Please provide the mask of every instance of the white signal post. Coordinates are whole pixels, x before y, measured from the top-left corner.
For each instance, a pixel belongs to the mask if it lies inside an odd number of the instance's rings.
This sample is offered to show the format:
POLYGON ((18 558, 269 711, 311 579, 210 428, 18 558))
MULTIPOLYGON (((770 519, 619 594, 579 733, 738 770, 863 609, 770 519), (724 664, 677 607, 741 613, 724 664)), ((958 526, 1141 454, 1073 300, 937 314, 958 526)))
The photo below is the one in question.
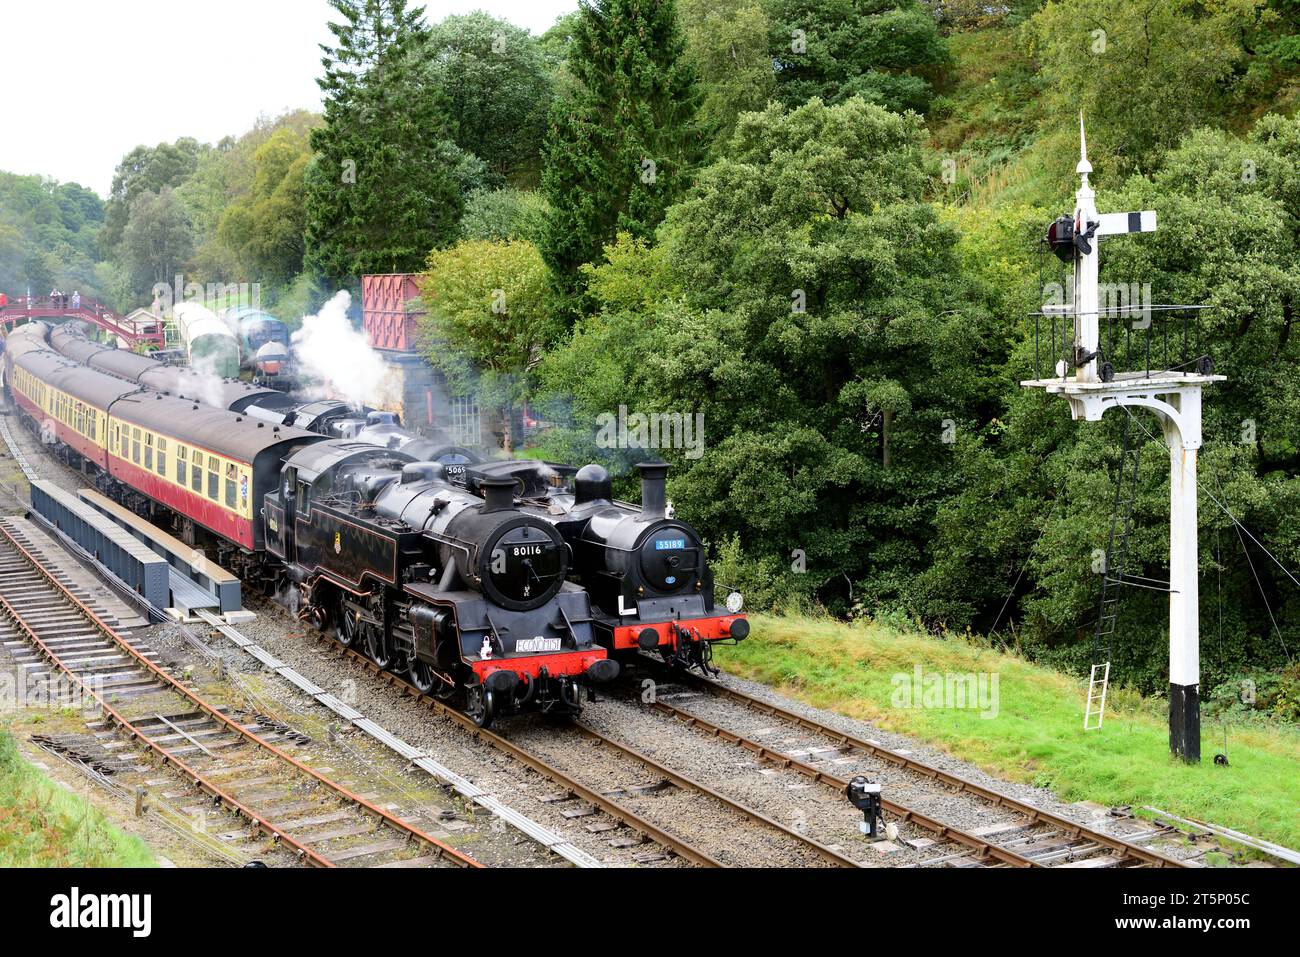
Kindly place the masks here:
POLYGON ((1045 306, 1042 312, 1074 318, 1075 374, 1067 377, 1068 368, 1059 368, 1057 377, 1022 381, 1023 386, 1061 395, 1068 401, 1073 420, 1099 421, 1108 409, 1144 408, 1157 414, 1170 455, 1170 574, 1169 591, 1170 751, 1189 762, 1200 761, 1199 702, 1199 624, 1196 455, 1201 444, 1201 388, 1227 377, 1190 370, 1119 372, 1107 383, 1099 370, 1099 246, 1103 236, 1156 231, 1155 212, 1099 214, 1096 210, 1081 116, 1081 159, 1076 168, 1082 180, 1076 195, 1075 234, 1085 239, 1086 251, 1077 241, 1074 248, 1072 301, 1059 306, 1045 306))

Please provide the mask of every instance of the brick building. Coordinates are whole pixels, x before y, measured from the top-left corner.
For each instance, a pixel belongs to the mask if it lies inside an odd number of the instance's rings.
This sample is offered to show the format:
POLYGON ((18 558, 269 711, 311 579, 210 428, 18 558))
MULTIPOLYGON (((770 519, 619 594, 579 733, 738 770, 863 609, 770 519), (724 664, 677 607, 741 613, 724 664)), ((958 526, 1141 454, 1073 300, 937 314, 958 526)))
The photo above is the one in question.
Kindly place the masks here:
POLYGON ((492 442, 492 436, 485 430, 476 397, 450 397, 443 379, 419 353, 418 345, 420 309, 417 275, 398 273, 362 276, 363 325, 373 346, 379 351, 394 377, 393 395, 398 396, 396 411, 407 428, 430 435, 441 434, 456 444, 473 446, 492 442))

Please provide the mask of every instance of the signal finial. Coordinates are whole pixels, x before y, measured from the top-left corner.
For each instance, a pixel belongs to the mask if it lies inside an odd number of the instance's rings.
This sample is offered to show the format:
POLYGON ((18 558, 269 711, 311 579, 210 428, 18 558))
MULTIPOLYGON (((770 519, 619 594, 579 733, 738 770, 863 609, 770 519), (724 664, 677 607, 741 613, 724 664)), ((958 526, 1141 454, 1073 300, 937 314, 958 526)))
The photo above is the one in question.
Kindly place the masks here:
POLYGON ((1086 149, 1086 135, 1084 125, 1083 111, 1080 111, 1080 140, 1081 144, 1080 159, 1075 171, 1084 177, 1084 183, 1087 184, 1087 175, 1093 171, 1093 169, 1087 158, 1086 149))

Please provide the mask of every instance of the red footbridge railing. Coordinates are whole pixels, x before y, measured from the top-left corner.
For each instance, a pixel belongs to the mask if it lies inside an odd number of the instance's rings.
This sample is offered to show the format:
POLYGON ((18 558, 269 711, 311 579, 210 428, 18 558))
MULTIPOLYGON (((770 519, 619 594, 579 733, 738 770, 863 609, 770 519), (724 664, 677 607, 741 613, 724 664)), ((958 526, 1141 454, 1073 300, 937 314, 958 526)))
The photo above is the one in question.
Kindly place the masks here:
POLYGON ((6 334, 18 323, 38 319, 78 319, 91 323, 121 339, 131 348, 139 344, 155 345, 160 348, 165 345, 163 320, 151 317, 140 320, 127 319, 93 299, 62 295, 38 297, 19 297, 0 307, 0 326, 6 334))

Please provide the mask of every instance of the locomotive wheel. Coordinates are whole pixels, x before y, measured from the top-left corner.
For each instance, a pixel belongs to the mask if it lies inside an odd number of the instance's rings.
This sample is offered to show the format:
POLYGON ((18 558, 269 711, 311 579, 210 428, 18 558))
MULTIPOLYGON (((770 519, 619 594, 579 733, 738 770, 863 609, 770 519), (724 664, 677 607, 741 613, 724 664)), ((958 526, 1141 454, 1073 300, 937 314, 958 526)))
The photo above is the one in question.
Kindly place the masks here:
POLYGON ((485 728, 490 726, 495 715, 495 704, 493 692, 479 683, 467 687, 467 713, 478 727, 485 728))
POLYGON ((381 669, 389 670, 394 663, 395 656, 385 642, 382 630, 371 625, 367 624, 362 629, 365 641, 365 652, 381 669))
POLYGON ((413 685, 423 694, 430 694, 437 687, 443 684, 442 680, 429 665, 412 656, 409 660, 408 676, 413 685))
POLYGON ((359 631, 355 616, 345 607, 340 599, 340 606, 336 623, 335 632, 336 637, 340 644, 347 648, 352 648, 357 642, 359 631))

